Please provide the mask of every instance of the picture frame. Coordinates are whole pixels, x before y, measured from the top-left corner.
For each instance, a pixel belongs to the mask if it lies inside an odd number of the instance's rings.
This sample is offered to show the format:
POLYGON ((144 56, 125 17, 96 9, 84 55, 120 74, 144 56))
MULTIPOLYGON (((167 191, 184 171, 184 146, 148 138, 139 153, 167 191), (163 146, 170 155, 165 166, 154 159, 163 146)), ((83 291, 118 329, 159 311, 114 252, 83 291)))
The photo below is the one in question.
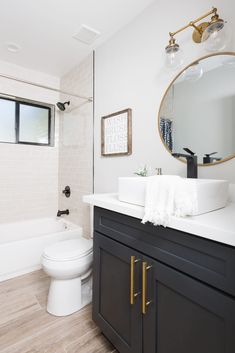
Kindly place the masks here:
POLYGON ((105 157, 108 156, 124 156, 131 155, 132 151, 132 109, 128 108, 123 110, 110 114, 101 118, 101 155, 105 157))

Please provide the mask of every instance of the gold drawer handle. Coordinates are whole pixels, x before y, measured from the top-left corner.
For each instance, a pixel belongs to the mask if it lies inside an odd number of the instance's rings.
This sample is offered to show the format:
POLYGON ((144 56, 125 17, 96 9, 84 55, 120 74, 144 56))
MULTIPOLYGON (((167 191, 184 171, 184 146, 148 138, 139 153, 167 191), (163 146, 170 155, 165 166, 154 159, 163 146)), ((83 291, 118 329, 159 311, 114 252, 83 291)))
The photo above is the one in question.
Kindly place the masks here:
POLYGON ((147 308, 152 301, 150 300, 149 302, 147 299, 147 272, 152 266, 147 264, 147 262, 143 262, 142 265, 142 314, 146 314, 147 308))
POLYGON ((134 305, 134 302, 135 298, 141 293, 135 293, 135 264, 140 261, 140 259, 136 259, 135 256, 131 256, 131 260, 130 275, 130 304, 133 305, 134 305))

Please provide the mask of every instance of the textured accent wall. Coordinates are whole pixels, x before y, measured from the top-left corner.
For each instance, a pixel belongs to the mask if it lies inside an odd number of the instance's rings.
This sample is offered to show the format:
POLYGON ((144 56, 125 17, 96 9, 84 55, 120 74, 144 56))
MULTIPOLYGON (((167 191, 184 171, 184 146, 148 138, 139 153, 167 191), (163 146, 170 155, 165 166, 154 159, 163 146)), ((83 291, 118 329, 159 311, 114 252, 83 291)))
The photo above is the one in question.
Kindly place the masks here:
MULTIPOLYGON (((90 210, 88 205, 82 202, 82 196, 93 192, 93 103, 84 103, 84 100, 62 95, 61 101, 70 100, 71 104, 67 110, 60 114, 60 133, 59 156, 59 209, 62 210, 69 208, 70 214, 66 219, 82 226, 84 230, 84 235, 90 237, 90 210), (71 187, 71 198, 66 198, 61 192, 67 184, 71 187)), ((85 96, 92 97, 93 93, 93 58, 91 54, 88 58, 83 61, 80 65, 64 76, 61 80, 61 88, 62 90, 85 96)))

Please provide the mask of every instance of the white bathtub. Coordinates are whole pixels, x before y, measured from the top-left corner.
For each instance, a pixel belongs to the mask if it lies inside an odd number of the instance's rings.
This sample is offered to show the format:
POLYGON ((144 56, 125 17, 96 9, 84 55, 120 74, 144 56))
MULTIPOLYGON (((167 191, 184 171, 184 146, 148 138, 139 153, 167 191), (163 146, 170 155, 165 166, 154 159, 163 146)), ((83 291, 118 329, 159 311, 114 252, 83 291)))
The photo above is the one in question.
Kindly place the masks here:
POLYGON ((21 222, 5 224, 0 224, 0 282, 41 268, 41 257, 43 250, 46 246, 58 241, 75 238, 82 234, 82 228, 63 219, 43 218, 44 219, 39 219, 21 222))

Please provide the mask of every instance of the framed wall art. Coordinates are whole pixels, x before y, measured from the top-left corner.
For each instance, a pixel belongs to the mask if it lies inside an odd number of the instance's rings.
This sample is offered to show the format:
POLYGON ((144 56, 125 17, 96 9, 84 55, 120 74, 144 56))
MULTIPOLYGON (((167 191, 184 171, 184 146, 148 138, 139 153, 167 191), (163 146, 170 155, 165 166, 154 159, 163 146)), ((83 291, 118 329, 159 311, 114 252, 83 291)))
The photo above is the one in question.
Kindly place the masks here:
POLYGON ((132 152, 132 110, 129 108, 124 110, 116 112, 101 118, 101 152, 102 156, 115 156, 130 155, 132 152))

